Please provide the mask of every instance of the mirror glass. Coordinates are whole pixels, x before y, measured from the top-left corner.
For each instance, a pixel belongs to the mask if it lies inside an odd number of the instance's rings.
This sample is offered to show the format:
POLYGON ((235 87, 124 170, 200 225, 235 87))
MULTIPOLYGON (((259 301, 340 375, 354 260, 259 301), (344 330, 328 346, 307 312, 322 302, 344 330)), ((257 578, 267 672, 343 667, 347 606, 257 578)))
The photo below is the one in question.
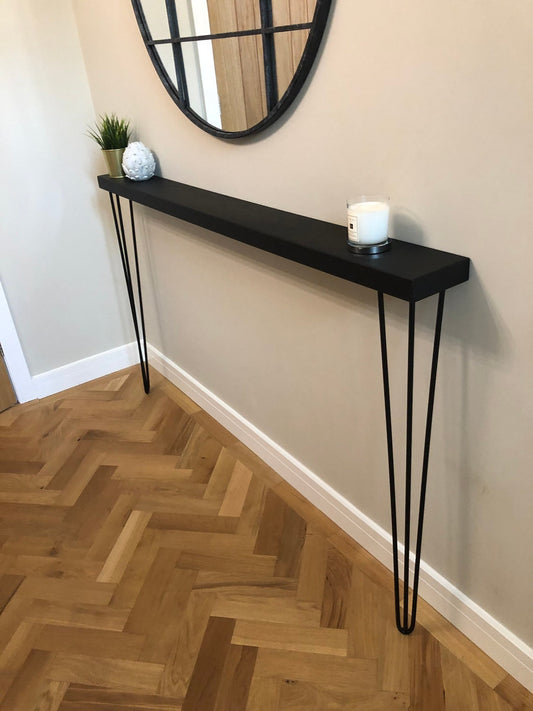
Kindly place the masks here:
POLYGON ((229 138, 251 134, 271 124, 293 101, 310 69, 324 31, 331 0, 131 0, 142 35, 153 63, 165 87, 179 107, 196 123, 211 133, 229 138))

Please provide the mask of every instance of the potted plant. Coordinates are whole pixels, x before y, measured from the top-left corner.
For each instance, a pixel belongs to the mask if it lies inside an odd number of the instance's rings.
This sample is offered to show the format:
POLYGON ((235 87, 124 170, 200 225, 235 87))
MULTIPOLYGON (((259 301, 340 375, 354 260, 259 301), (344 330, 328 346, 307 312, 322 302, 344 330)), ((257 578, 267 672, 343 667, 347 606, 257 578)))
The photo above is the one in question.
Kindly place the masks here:
POLYGON ((100 116, 94 128, 88 130, 87 135, 98 143, 102 150, 107 163, 110 177, 123 177, 124 175, 122 168, 122 158, 124 151, 128 144, 131 133, 129 121, 124 119, 120 119, 114 114, 105 114, 100 116))

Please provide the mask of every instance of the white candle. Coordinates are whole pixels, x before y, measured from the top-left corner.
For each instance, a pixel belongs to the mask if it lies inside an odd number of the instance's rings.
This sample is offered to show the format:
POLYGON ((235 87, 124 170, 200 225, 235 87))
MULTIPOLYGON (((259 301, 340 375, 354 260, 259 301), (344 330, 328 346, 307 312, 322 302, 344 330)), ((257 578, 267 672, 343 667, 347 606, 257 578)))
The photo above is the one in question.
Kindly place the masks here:
POLYGON ((350 243, 357 244, 378 244, 386 242, 388 238, 389 208, 388 204, 382 200, 378 199, 372 199, 356 202, 348 203, 347 209, 348 223, 348 237, 350 243))

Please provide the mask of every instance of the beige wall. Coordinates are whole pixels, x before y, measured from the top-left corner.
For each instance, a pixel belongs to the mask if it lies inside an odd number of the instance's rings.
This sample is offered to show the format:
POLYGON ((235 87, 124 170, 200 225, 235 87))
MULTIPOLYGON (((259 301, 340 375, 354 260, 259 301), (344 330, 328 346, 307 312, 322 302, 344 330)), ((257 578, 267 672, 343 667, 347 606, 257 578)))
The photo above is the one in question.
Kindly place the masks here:
MULTIPOLYGON (((325 220, 344 222, 344 198, 351 193, 386 191, 394 204, 394 236, 468 255, 473 259, 472 281, 451 291, 447 299, 436 408, 424 552, 425 560, 525 641, 533 642, 531 429, 533 424, 531 357, 533 350, 531 256, 533 164, 533 87, 530 76, 533 13, 530 3, 489 0, 336 2, 320 60, 300 99, 284 120, 253 140, 226 143, 200 131, 179 112, 160 84, 141 41, 129 0, 74 0, 81 42, 97 112, 113 109, 134 119, 139 137, 157 153, 163 176, 325 220)), ((389 527, 377 318, 374 293, 273 257, 191 226, 145 211, 141 228, 148 236, 149 268, 153 287, 149 336, 158 348, 285 448, 382 526, 389 527)), ((405 305, 389 299, 393 377, 398 383, 392 395, 402 397, 405 361, 405 305)), ((428 359, 434 302, 419 306, 420 338, 417 357, 428 359)), ((402 418, 403 401, 396 406, 397 420, 402 418)), ((416 413, 420 431, 422 407, 416 413)))
POLYGON ((34 375, 123 344, 131 339, 127 312, 124 306, 111 231, 105 232, 102 214, 106 203, 95 186, 95 173, 105 171, 98 149, 84 134, 88 123, 94 120, 94 112, 71 3, 67 2, 51 3, 44 0, 3 0, 1 7, 0 61, 2 68, 2 108, 0 112, 0 130, 2 137, 2 184, 0 211, 0 275, 30 370, 34 375))

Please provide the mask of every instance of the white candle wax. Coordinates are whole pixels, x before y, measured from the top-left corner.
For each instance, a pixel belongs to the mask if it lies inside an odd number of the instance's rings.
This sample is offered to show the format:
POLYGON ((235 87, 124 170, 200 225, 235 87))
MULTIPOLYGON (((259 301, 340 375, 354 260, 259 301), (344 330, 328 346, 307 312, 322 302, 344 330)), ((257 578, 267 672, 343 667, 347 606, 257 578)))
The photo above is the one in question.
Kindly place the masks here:
POLYGON ((355 244, 377 244, 386 242, 388 236, 389 206, 387 203, 375 200, 361 202, 348 204, 348 237, 349 241, 355 244))

